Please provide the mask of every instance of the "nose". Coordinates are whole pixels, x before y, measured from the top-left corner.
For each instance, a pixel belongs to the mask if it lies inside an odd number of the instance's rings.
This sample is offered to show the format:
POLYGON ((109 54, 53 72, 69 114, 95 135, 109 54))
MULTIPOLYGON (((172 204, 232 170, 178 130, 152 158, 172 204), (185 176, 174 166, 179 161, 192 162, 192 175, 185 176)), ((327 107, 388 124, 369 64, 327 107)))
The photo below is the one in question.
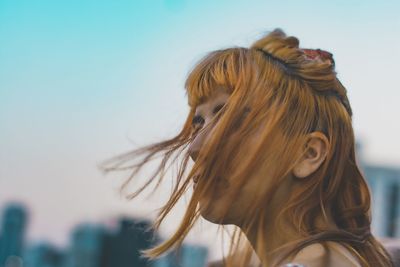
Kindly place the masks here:
POLYGON ((199 153, 200 150, 204 142, 208 135, 208 130, 206 129, 201 129, 195 137, 189 147, 188 152, 189 150, 189 155, 193 161, 196 161, 198 157, 199 153))
POLYGON ((192 142, 189 147, 189 155, 193 161, 196 161, 198 157, 201 146, 201 142, 202 142, 199 137, 200 136, 196 136, 192 142))
POLYGON ((194 150, 190 151, 190 156, 193 161, 196 161, 197 158, 199 153, 197 152, 199 151, 195 151, 194 150))

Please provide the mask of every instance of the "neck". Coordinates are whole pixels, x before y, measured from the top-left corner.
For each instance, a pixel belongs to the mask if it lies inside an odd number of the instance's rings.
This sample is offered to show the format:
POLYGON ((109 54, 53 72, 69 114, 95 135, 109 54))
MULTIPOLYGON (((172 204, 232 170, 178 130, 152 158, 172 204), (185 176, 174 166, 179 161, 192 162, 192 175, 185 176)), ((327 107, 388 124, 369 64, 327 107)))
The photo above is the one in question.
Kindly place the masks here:
MULTIPOLYGON (((274 197, 268 209, 267 214, 268 218, 257 218, 256 222, 262 222, 261 225, 246 226, 242 225, 240 227, 252 246, 262 264, 263 267, 271 267, 277 265, 278 256, 282 255, 282 251, 275 252, 276 249, 282 246, 296 241, 305 237, 291 224, 291 220, 288 216, 284 215, 281 219, 279 223, 279 227, 275 227, 278 223, 276 219, 281 207, 283 207, 277 203, 282 203, 283 199, 274 197), (264 233, 259 233, 261 228, 264 233), (260 237, 264 239, 260 241, 260 237)), ((337 229, 333 222, 329 213, 327 213, 328 218, 326 220, 320 213, 315 219, 315 224, 318 229, 337 229)), ((285 259, 281 264, 290 262, 290 259, 285 259)))
POLYGON ((263 267, 270 267, 277 260, 273 252, 274 250, 283 245, 300 238, 301 236, 291 227, 287 224, 281 226, 284 230, 285 228, 285 232, 280 232, 276 230, 273 226, 275 222, 270 221, 265 222, 261 227, 256 225, 249 227, 241 227, 242 231, 243 231, 258 257, 261 262, 263 267), (262 234, 258 233, 260 228, 262 228, 263 232, 262 234), (259 239, 266 236, 265 240, 261 240, 259 239))

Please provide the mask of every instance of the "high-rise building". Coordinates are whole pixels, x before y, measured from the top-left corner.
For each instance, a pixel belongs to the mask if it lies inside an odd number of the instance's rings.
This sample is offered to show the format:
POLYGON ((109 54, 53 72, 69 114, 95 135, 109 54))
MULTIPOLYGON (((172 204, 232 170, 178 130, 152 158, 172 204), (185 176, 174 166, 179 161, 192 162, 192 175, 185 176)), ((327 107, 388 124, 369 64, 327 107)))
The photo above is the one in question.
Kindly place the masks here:
POLYGON ((373 234, 381 238, 385 237, 400 238, 400 167, 392 166, 385 166, 368 163, 364 158, 362 154, 362 147, 361 143, 357 143, 357 147, 359 164, 361 170, 366 179, 371 192, 372 201, 371 205, 372 209, 372 221, 371 226, 373 234))
POLYGON ((0 249, 0 266, 3 267, 7 261, 8 257, 19 258, 22 256, 24 246, 24 240, 25 230, 27 222, 27 213, 25 208, 23 204, 17 203, 11 203, 6 206, 2 218, 1 230, 0 249))
POLYGON ((154 242, 156 238, 153 234, 153 231, 149 231, 147 230, 150 225, 150 222, 140 219, 121 218, 119 222, 119 228, 114 232, 109 232, 105 237, 102 250, 100 264, 101 267, 146 267, 150 266, 150 262, 146 259, 142 258, 140 254, 140 250, 149 248, 154 242))
POLYGON ((185 245, 181 248, 183 249, 182 260, 182 265, 180 266, 191 267, 205 267, 207 261, 208 251, 206 247, 195 245, 185 245))
POLYGON ((379 237, 391 237, 400 238, 400 168, 371 165, 364 164, 363 168, 372 196, 372 232, 379 237))
POLYGON ((63 252, 52 245, 46 242, 42 242, 31 246, 26 249, 23 258, 23 266, 26 267, 64 267, 65 256, 63 252))
POLYGON ((154 267, 175 267, 179 266, 186 267, 205 267, 207 263, 208 257, 208 250, 205 246, 195 245, 183 244, 179 249, 169 253, 163 257, 153 262, 152 265, 154 267))
POLYGON ((65 267, 100 267, 100 262, 101 256, 103 243, 105 235, 105 231, 104 227, 100 225, 86 224, 79 224, 73 231, 71 238, 71 242, 69 250, 67 252, 65 267))

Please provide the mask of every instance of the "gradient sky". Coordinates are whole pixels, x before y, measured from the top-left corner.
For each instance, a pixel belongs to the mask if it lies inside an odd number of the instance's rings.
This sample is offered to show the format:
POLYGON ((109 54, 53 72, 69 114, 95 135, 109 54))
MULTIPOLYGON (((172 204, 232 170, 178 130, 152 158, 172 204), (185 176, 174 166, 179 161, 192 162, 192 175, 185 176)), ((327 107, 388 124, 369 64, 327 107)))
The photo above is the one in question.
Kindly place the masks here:
MULTIPOLYGON (((186 75, 195 62, 209 51, 230 46, 248 46, 265 32, 280 26, 288 35, 298 36, 301 47, 326 49, 334 54, 339 77, 348 90, 348 96, 354 112, 353 122, 356 137, 363 145, 363 157, 367 162, 400 167, 400 123, 400 90, 397 65, 400 60, 400 1, 393 1, 246 1, 82 1, 28 1, 0 0, 0 206, 12 200, 25 202, 30 208, 29 238, 33 240, 47 239, 61 245, 68 243, 68 233, 75 224, 82 221, 103 221, 120 213, 151 217, 166 197, 169 186, 164 186, 160 195, 150 200, 127 201, 118 195, 118 186, 126 176, 117 175, 104 177, 95 167, 101 161, 139 145, 173 136, 180 129, 188 109, 183 86, 186 75)), ((167 235, 177 224, 176 219, 170 219, 163 228, 167 235)))

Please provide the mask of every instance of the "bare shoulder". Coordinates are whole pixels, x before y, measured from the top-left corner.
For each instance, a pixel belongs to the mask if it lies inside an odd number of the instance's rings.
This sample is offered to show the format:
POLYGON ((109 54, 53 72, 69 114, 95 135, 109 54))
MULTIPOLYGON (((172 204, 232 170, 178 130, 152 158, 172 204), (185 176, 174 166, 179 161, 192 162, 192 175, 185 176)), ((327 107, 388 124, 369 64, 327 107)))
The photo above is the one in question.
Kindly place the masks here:
POLYGON ((318 267, 323 266, 325 267, 328 260, 328 256, 329 254, 327 250, 322 244, 318 243, 314 243, 300 250, 296 255, 291 261, 293 265, 296 264, 307 267, 318 267))
POLYGON ((330 242, 325 242, 325 246, 320 243, 316 243, 308 246, 299 251, 296 255, 292 260, 292 264, 302 265, 305 267, 333 267, 337 266, 346 267, 361 267, 361 265, 356 257, 345 247, 339 243, 328 241, 330 242))
POLYGON ((347 265, 343 265, 343 266, 356 267, 361 267, 361 265, 359 261, 355 255, 348 249, 344 246, 337 242, 326 242, 328 243, 334 257, 338 262, 340 259, 340 262, 347 263, 347 265))

